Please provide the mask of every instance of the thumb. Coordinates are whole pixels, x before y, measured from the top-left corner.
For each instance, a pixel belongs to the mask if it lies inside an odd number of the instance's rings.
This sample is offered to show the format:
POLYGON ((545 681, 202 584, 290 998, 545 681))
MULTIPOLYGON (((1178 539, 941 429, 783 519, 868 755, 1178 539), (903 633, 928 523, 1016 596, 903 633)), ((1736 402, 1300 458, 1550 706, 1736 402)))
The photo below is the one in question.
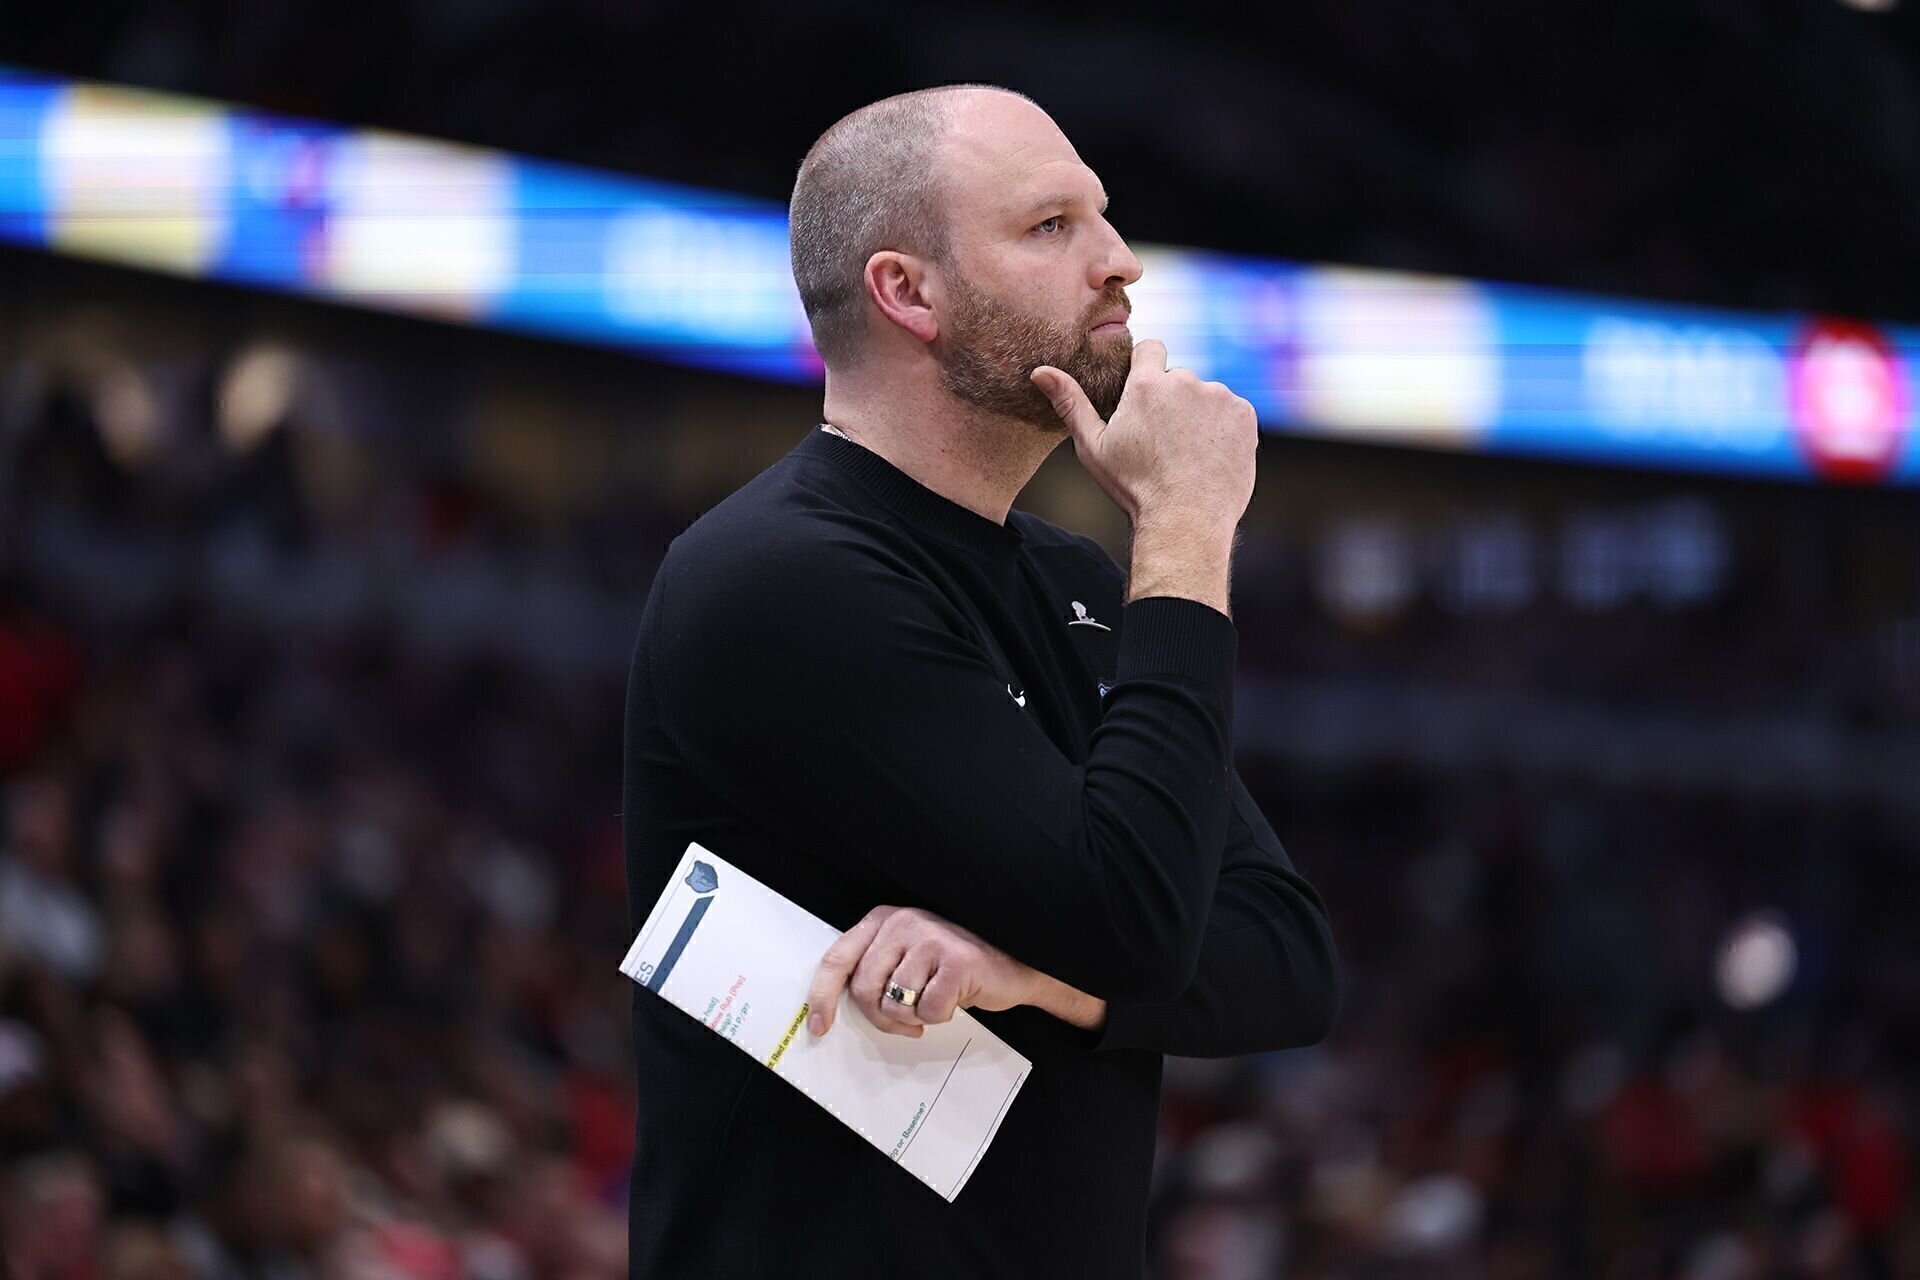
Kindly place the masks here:
POLYGON ((1030 376, 1033 383, 1049 401, 1058 416, 1077 440, 1102 428, 1105 424, 1094 409, 1082 388, 1071 376, 1056 368, 1044 365, 1035 369, 1030 376))

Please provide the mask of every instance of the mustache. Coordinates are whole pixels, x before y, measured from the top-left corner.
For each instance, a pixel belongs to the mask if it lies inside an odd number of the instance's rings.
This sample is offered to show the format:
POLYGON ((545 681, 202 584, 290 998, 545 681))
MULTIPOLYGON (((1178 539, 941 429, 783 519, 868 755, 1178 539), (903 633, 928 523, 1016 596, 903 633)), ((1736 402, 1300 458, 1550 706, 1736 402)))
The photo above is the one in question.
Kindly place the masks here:
POLYGON ((1126 307, 1131 313, 1132 307, 1123 287, 1115 286, 1100 297, 1084 314, 1079 327, 1083 333, 1090 331, 1096 322, 1117 307, 1126 307))

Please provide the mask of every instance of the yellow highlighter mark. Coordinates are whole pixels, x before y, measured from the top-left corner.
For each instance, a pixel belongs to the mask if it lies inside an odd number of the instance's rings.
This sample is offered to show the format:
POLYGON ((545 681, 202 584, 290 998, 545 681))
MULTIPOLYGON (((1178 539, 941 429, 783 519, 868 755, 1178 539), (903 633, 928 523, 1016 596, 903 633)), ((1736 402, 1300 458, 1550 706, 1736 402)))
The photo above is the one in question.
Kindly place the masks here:
POLYGON ((773 1052, 767 1060, 766 1065, 770 1068, 776 1067, 806 1018, 809 1007, 808 1003, 803 1003, 773 1052))

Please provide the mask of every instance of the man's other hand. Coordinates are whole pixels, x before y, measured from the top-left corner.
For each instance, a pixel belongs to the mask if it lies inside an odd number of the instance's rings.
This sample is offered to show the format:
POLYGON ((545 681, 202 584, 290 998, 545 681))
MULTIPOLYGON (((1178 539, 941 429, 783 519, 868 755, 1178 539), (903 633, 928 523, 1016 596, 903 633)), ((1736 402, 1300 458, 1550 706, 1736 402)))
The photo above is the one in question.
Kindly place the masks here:
POLYGON ((962 928, 921 909, 879 905, 832 944, 824 955, 809 990, 809 1027, 815 1035, 825 1034, 833 1022, 841 990, 850 984, 852 1000, 875 1026, 892 1034, 919 1038, 926 1026, 950 1021, 957 1007, 999 1011, 1030 1002, 1043 975, 962 928), (890 981, 921 992, 916 1005, 906 1006, 884 996, 890 981))

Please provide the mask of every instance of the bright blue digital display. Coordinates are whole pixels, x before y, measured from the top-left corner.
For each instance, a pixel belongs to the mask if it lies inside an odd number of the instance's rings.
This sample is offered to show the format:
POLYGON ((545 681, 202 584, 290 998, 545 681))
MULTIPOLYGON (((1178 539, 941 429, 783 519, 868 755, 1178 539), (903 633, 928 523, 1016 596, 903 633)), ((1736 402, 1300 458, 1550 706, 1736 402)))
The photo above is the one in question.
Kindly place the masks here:
MULTIPOLYGON (((0 69, 0 239, 38 248, 448 319, 635 349, 655 358, 784 381, 814 382, 822 373, 790 275, 784 208, 772 203, 393 134, 291 120, 201 101, 0 69)), ((1447 448, 1856 483, 1920 484, 1913 378, 1920 333, 1838 318, 1744 313, 1590 296, 1528 287, 1259 260, 1141 244, 1145 275, 1132 289, 1135 335, 1165 338, 1173 360, 1230 385, 1253 401, 1269 429, 1447 448)))

